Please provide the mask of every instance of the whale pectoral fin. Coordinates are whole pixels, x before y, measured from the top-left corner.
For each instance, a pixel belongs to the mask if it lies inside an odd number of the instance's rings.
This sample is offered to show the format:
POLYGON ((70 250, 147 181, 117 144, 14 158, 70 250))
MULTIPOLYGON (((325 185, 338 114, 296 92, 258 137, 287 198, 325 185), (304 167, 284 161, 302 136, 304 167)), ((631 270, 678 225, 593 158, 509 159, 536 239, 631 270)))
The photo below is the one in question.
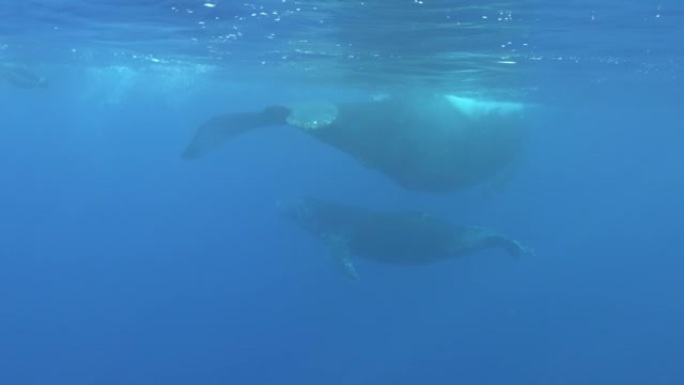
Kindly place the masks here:
POLYGON ((519 241, 512 239, 499 235, 497 235, 494 242, 498 243, 501 246, 511 255, 517 258, 529 256, 534 256, 534 250, 526 247, 522 245, 519 241))
POLYGON ((181 155, 182 159, 190 160, 199 158, 217 149, 226 142, 232 138, 250 130, 257 128, 281 124, 286 124, 286 117, 289 112, 288 108, 275 106, 269 107, 260 112, 242 112, 218 115, 210 119, 204 123, 198 128, 194 137, 190 144, 184 150, 181 155))
POLYGON ((334 257, 336 261, 340 266, 342 270, 346 277, 356 281, 359 279, 358 274, 349 256, 342 257, 334 257))
POLYGON ((510 255, 517 258, 534 255, 534 251, 531 249, 524 246, 518 241, 491 230, 475 226, 471 226, 463 233, 467 235, 461 237, 460 241, 465 243, 470 251, 479 250, 489 248, 502 248, 510 255))
POLYGON ((327 236, 324 238, 334 262, 347 278, 354 280, 358 280, 359 278, 354 265, 352 262, 351 257, 346 240, 339 236, 327 236))
POLYGON ((526 247, 522 245, 518 242, 516 241, 517 244, 519 249, 519 253, 518 255, 522 257, 534 257, 536 256, 536 252, 534 248, 526 247))

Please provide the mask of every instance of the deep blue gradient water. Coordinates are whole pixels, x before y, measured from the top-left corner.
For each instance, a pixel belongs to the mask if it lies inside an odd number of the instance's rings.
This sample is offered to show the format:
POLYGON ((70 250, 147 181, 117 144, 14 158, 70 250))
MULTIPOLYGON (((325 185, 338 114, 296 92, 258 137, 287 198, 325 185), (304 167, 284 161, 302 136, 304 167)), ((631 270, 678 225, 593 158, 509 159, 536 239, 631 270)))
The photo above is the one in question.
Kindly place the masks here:
POLYGON ((684 384, 684 296, 681 219, 684 215, 684 166, 681 103, 684 98, 684 5, 674 1, 576 1, 564 6, 549 1, 491 2, 347 2, 269 1, 249 3, 222 1, 6 1, 1 10, 0 59, 49 78, 48 89, 25 89, 0 84, 0 384, 172 384, 328 384, 332 385, 477 384, 684 384), (502 193, 488 199, 484 186, 442 194, 408 191, 342 153, 286 127, 251 132, 198 162, 183 162, 178 156, 199 124, 213 115, 305 99, 342 100, 413 87, 509 97, 545 106, 530 123, 532 132, 523 163, 502 193), (494 227, 535 249, 535 256, 516 260, 494 251, 421 267, 401 267, 356 261, 362 279, 352 283, 332 267, 325 247, 277 216, 276 201, 305 195, 385 209, 423 210, 456 222, 494 227))

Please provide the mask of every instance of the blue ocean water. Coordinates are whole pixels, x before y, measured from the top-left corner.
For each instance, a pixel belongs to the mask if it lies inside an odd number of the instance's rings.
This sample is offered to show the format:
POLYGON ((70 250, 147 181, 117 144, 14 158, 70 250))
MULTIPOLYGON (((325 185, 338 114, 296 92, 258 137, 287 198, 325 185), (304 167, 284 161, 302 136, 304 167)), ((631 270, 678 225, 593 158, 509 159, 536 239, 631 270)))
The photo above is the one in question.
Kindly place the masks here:
POLYGON ((682 132, 684 5, 674 1, 473 1, 166 1, 6 0, 0 12, 0 60, 48 80, 46 88, 22 88, 5 81, 0 86, 0 203, 0 384, 355 384, 675 384, 684 383, 684 286, 679 217, 684 216, 684 159, 681 153, 682 132), (418 88, 524 101, 542 106, 529 124, 531 133, 523 161, 503 191, 490 198, 484 184, 443 194, 407 190, 344 154, 286 126, 255 131, 234 139, 220 151, 192 163, 178 157, 199 124, 215 114, 263 108, 270 104, 314 99, 339 101, 418 88), (362 278, 354 283, 335 271, 325 247, 278 216, 277 200, 311 196, 389 210, 422 210, 457 223, 492 227, 536 250, 533 256, 516 260, 495 250, 417 268, 355 261, 362 278))

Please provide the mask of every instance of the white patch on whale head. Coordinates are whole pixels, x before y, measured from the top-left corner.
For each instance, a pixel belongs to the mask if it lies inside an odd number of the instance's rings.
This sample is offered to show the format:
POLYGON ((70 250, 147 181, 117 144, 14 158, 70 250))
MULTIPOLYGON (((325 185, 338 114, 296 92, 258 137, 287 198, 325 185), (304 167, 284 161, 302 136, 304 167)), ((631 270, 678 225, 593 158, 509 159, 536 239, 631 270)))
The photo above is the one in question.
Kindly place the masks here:
POLYGON ((288 124, 302 129, 308 131, 326 127, 333 123, 337 118, 338 110, 334 104, 328 103, 315 102, 313 103, 301 103, 288 106, 290 109, 290 113, 286 119, 288 124))
POLYGON ((493 114, 502 115, 514 115, 521 114, 525 108, 525 104, 516 102, 501 101, 478 99, 453 95, 444 95, 445 97, 452 105, 454 107, 467 116, 471 118, 478 118, 493 114))

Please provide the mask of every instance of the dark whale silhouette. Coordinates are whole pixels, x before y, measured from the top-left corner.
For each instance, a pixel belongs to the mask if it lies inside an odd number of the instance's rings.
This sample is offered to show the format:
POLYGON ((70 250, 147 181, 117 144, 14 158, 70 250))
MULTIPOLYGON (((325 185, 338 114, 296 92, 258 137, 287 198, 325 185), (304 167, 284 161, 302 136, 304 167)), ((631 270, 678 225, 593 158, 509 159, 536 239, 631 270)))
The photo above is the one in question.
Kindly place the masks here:
POLYGON ((379 100, 334 104, 326 103, 286 106, 270 106, 261 111, 223 114, 210 119, 200 126, 192 141, 182 154, 184 159, 195 159, 214 151, 230 138, 260 127, 287 125, 295 127, 323 142, 352 156, 366 166, 380 171, 405 188, 426 191, 448 191, 473 185, 496 175, 516 162, 524 146, 526 131, 524 123, 525 107, 520 103, 487 101, 448 95, 421 94, 402 97, 391 97, 379 100))
POLYGON ((488 229, 472 226, 460 226, 420 212, 394 212, 378 211, 310 198, 303 198, 287 202, 279 202, 278 206, 282 215, 290 219, 306 232, 325 243, 334 261, 348 277, 356 279, 358 276, 351 259, 354 256, 382 263, 410 265, 423 265, 472 253, 476 251, 491 248, 502 248, 514 257, 530 253, 530 250, 522 246, 519 242, 488 229))

